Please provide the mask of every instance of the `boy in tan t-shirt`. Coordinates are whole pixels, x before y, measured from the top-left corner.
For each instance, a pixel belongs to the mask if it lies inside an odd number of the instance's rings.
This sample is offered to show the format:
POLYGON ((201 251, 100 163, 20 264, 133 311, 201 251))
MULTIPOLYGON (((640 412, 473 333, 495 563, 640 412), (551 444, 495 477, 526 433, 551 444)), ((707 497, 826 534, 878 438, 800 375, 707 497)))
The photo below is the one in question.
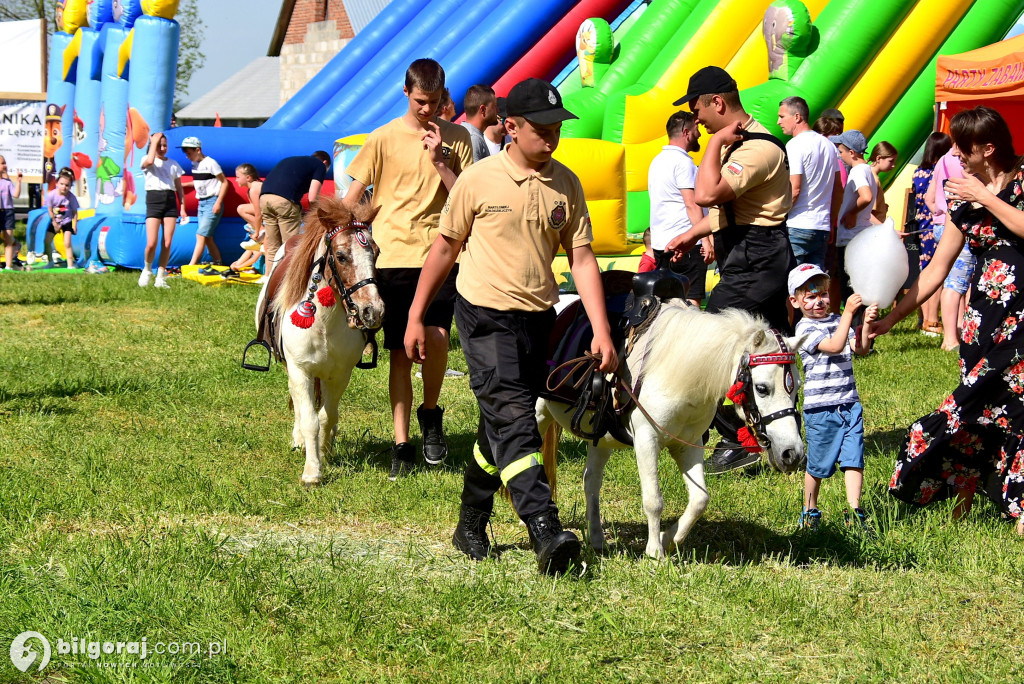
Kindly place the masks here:
MULTIPOLYGON (((385 305, 384 346, 391 352, 389 386, 395 436, 389 480, 410 472, 416 452, 408 439, 412 399, 411 360, 402 352, 407 316, 426 255, 437 233, 439 216, 455 179, 473 160, 469 131, 436 117, 445 79, 443 68, 431 58, 414 61, 407 70, 404 91, 410 103, 406 113, 372 132, 346 171, 354 179, 344 200, 349 205, 358 204, 367 188, 373 185, 374 203, 381 207, 373 223, 373 237, 380 249, 377 265, 378 288, 385 305)), ((443 411, 437 404, 445 372, 455 296, 455 272, 425 316, 431 361, 423 365, 423 403, 416 409, 423 440, 423 456, 429 465, 441 464, 448 451, 442 425, 443 411)))
POLYGON ((457 182, 441 218, 440 234, 431 246, 408 317, 405 348, 411 359, 430 364, 433 351, 424 327, 425 312, 463 249, 455 313, 472 386, 480 407, 477 442, 465 473, 460 518, 453 539, 454 546, 474 560, 484 560, 492 548, 486 532, 495 493, 504 482, 519 515, 528 527, 541 572, 560 574, 579 559, 580 545, 576 535, 562 529, 545 474, 534 406, 547 373, 546 350, 559 292, 550 265, 560 245, 566 250, 574 280, 594 329, 593 352, 601 355, 601 371, 610 372, 617 366, 597 263, 591 247, 592 237, 589 215, 579 180, 568 168, 550 158, 559 141, 561 121, 576 117, 562 107, 560 94, 548 83, 531 78, 513 87, 508 96, 506 127, 513 141, 505 150, 474 165, 457 182))

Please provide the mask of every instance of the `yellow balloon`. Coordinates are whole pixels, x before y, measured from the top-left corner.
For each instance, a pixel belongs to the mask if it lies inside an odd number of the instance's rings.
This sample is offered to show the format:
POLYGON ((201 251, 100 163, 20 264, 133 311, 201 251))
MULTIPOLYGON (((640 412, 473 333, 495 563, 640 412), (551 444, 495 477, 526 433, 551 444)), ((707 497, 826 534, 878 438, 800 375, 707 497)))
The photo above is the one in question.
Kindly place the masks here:
POLYGON ((178 10, 179 0, 142 0, 143 13, 148 16, 152 16, 170 19, 174 18, 178 10))

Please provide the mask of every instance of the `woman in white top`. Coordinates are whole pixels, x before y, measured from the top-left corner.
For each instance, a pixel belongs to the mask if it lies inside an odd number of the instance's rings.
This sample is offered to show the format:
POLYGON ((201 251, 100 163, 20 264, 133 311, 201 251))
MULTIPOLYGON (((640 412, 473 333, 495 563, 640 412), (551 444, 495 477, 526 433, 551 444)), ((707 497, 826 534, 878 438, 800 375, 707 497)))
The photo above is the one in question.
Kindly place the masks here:
POLYGON ((139 287, 146 287, 152 278, 152 267, 162 222, 163 228, 163 244, 154 286, 160 288, 168 288, 166 281, 166 268, 178 216, 184 221, 187 217, 182 182, 183 170, 178 163, 167 157, 168 143, 162 131, 152 134, 147 154, 141 164, 144 173, 147 211, 146 226, 147 240, 144 256, 144 268, 139 279, 139 287))

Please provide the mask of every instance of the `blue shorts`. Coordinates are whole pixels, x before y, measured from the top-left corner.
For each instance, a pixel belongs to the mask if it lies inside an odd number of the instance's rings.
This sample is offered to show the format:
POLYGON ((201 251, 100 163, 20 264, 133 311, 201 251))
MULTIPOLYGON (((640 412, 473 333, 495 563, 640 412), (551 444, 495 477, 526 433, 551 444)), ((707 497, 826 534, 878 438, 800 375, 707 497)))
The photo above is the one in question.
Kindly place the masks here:
MULTIPOLYGON (((976 256, 971 253, 966 243, 965 244, 946 278, 943 286, 947 289, 954 291, 961 295, 966 294, 971 284, 977 261, 976 256)), ((933 229, 936 245, 941 238, 945 225, 936 225, 933 229)))
POLYGON ((0 208, 0 230, 13 231, 15 227, 15 209, 13 208, 8 209, 0 208))
POLYGON ((788 230, 793 251, 798 265, 813 264, 824 270, 825 266, 825 261, 830 231, 824 230, 793 228, 791 226, 788 230))
POLYGON ((198 199, 198 221, 197 236, 210 237, 217 227, 221 218, 223 211, 215 214, 213 211, 213 207, 217 200, 216 196, 205 198, 198 199))
POLYGON ((807 472, 813 476, 822 479, 827 478, 834 474, 837 464, 840 469, 853 468, 864 469, 864 447, 863 436, 864 428, 862 407, 859 401, 836 406, 827 406, 803 410, 808 448, 807 453, 807 472))

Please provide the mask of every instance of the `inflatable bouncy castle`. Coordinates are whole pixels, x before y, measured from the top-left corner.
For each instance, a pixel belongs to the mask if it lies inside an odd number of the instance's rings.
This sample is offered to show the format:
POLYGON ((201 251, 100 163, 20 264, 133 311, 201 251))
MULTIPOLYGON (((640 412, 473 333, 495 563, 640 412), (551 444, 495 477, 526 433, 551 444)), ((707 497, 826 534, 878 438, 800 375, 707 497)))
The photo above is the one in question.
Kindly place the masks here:
MULTIPOLYGON (((78 262, 97 261, 141 269, 145 242, 145 209, 144 180, 141 163, 147 152, 150 134, 168 129, 172 113, 180 28, 174 19, 179 0, 58 0, 54 11, 57 30, 53 35, 48 65, 49 83, 44 154, 48 188, 52 186, 56 172, 68 166, 75 176, 74 191, 80 205, 77 234, 71 243, 78 262)), ((171 248, 170 264, 188 262, 195 243, 195 223, 178 227, 171 248)), ((49 215, 43 209, 29 214, 27 249, 41 253, 49 215)), ((222 222, 218 232, 225 242, 225 258, 234 258, 241 251, 236 245, 246 233, 237 220, 222 222)))

